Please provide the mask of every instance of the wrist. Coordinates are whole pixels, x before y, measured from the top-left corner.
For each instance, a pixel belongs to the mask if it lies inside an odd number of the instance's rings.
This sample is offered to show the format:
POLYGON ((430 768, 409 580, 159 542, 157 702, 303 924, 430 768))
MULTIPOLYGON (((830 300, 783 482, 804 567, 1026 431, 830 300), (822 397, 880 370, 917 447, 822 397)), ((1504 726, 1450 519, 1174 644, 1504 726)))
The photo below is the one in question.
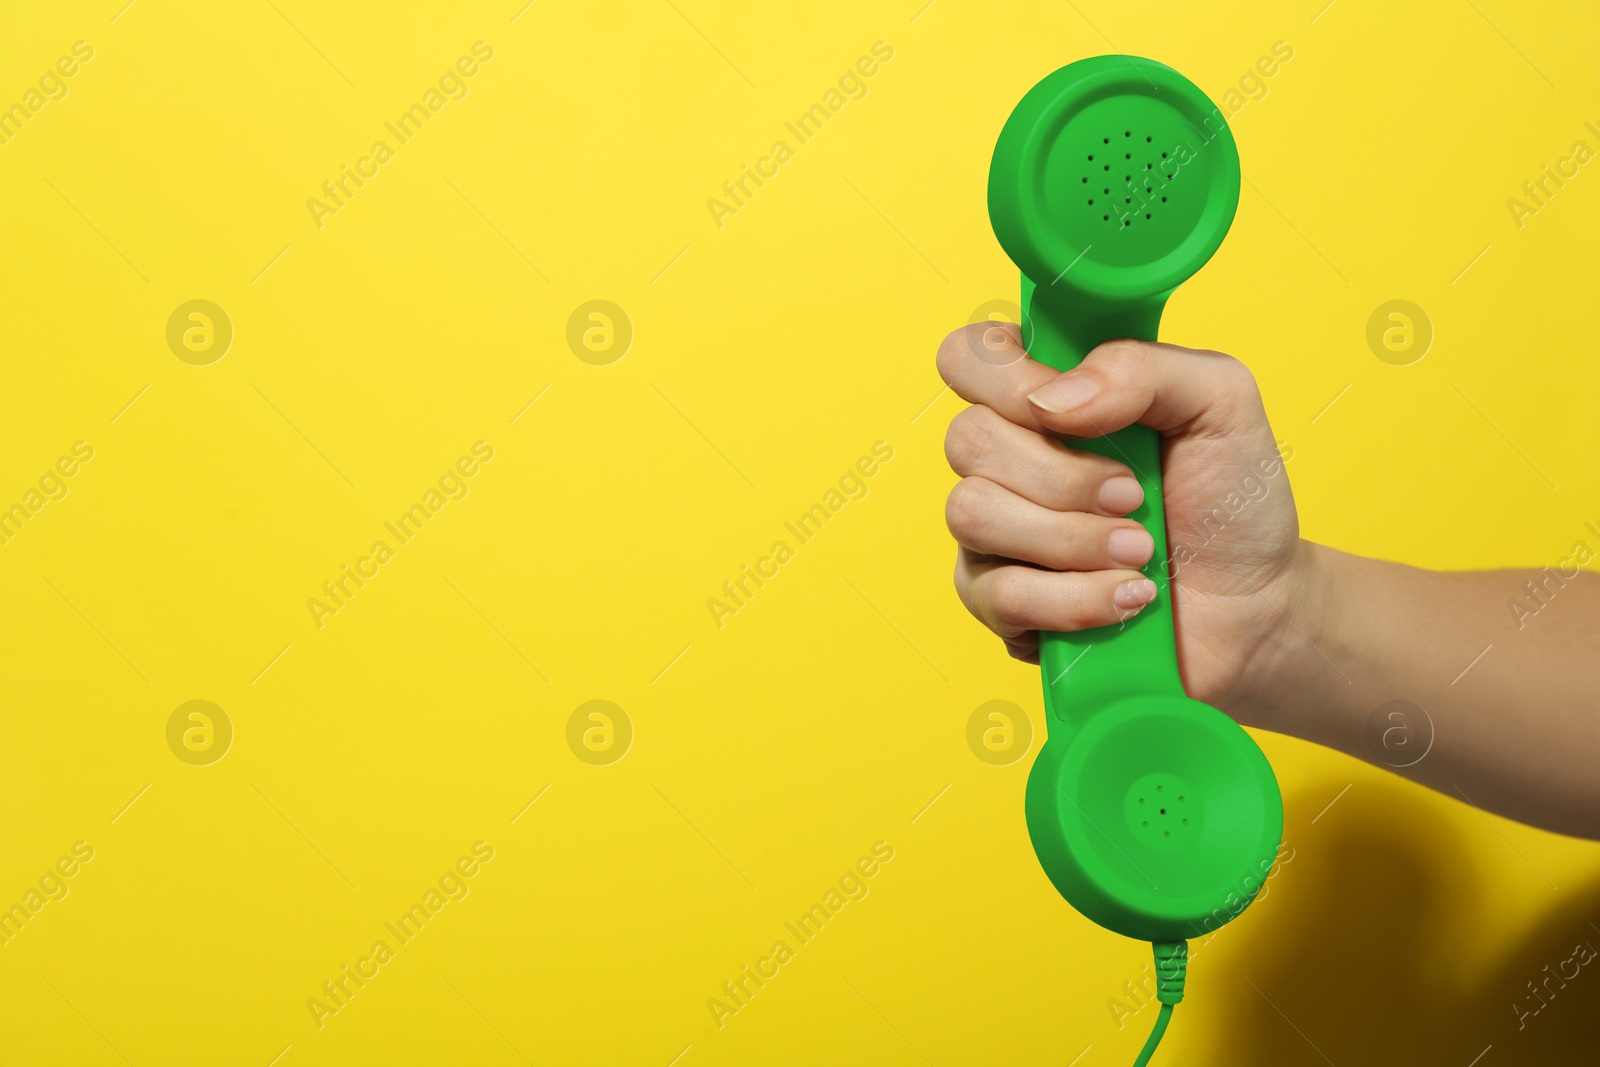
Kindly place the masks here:
POLYGON ((1260 629, 1236 690, 1239 696, 1228 711, 1243 724, 1304 737, 1313 732, 1308 721, 1315 713, 1316 694, 1326 690, 1331 669, 1322 651, 1327 633, 1336 632, 1338 573, 1342 553, 1300 538, 1286 567, 1261 591, 1260 629))

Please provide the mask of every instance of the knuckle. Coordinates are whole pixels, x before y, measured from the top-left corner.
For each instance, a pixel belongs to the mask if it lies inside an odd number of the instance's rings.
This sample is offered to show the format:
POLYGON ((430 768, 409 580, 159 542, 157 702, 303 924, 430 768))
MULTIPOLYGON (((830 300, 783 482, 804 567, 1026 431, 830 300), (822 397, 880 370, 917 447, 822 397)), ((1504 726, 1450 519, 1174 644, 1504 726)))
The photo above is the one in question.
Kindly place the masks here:
POLYGON ((961 480, 951 491, 946 503, 946 520, 948 529, 960 541, 966 542, 981 531, 986 524, 986 516, 993 498, 994 485, 985 479, 968 477, 961 480))
POLYGON ((1226 423, 1230 420, 1249 417, 1253 413, 1264 411, 1264 404, 1257 381, 1247 365, 1232 356, 1221 353, 1207 353, 1204 367, 1212 401, 1212 417, 1226 423))
POLYGON ((960 365, 963 356, 971 350, 973 342, 972 334, 976 327, 968 325, 952 331, 941 342, 937 350, 936 364, 941 377, 947 384, 953 384, 953 379, 960 365))
POLYGON ((965 476, 972 473, 986 454, 995 430, 994 420, 999 417, 984 405, 975 405, 960 412, 952 420, 948 428, 945 441, 945 453, 949 464, 956 473, 965 476))
POLYGON ((952 580, 958 598, 964 607, 971 613, 976 615, 973 581, 973 577, 966 563, 964 553, 958 549, 957 554, 957 561, 953 569, 952 580))
POLYGON ((1060 598, 1055 611, 1055 623, 1064 631, 1076 631, 1100 625, 1105 621, 1092 595, 1093 583, 1084 576, 1072 575, 1062 585, 1060 598))
POLYGON ((1058 570, 1074 570, 1098 563, 1103 553, 1102 538, 1097 538, 1098 523, 1097 517, 1078 512, 1064 512, 1056 518, 1049 546, 1049 564, 1058 570))
POLYGON ((1108 369, 1121 374, 1134 373, 1148 358, 1145 346, 1137 341, 1126 339, 1119 339, 1105 343, 1094 350, 1098 361, 1104 363, 1108 369))
POLYGON ((1071 596, 1068 601, 1068 617, 1074 629, 1085 629, 1102 625, 1107 621, 1105 612, 1097 597, 1097 583, 1085 578, 1073 583, 1071 596))
POLYGON ((1232 356, 1219 354, 1218 373, 1228 392, 1239 400, 1248 401, 1259 401, 1260 397, 1259 385, 1252 372, 1246 364, 1232 356))
POLYGON ((1034 599, 1031 585, 1022 571, 1015 568, 1003 568, 992 573, 984 597, 985 606, 990 619, 997 627, 1008 630, 1025 630, 1033 628, 1032 616, 1034 599))
POLYGON ((1081 507, 1093 507, 1099 485, 1109 478, 1119 474, 1131 473, 1120 465, 1097 455, 1073 448, 1063 442, 1048 440, 1049 449, 1038 462, 1037 477, 1040 487, 1040 504, 1057 512, 1070 512, 1081 507))
POLYGON ((1015 324, 991 320, 973 325, 968 338, 972 354, 989 366, 1007 366, 1018 361, 1025 355, 1019 329, 1015 324))
POLYGON ((1097 350, 1105 359, 1118 360, 1137 359, 1142 357, 1144 350, 1143 343, 1126 337, 1108 341, 1099 346, 1097 350))
POLYGON ((1008 322, 987 320, 965 326, 948 334, 940 344, 936 360, 940 375, 946 383, 954 388, 963 380, 983 373, 986 368, 1010 366, 1025 357, 1019 328, 1008 322))

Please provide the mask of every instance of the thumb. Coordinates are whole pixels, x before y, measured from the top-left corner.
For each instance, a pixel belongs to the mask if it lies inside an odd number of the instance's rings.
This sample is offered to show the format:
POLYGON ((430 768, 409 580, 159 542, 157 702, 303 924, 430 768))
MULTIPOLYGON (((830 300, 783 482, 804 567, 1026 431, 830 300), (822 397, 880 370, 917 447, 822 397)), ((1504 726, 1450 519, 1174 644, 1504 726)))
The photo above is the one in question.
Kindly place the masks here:
POLYGON ((1044 383, 1026 397, 1041 425, 1060 435, 1081 438, 1101 437, 1137 422, 1170 436, 1177 433, 1222 432, 1238 429, 1253 416, 1264 420, 1264 411, 1254 377, 1241 362, 1225 354, 1151 342, 1115 339, 1094 348, 1079 366, 1044 383))

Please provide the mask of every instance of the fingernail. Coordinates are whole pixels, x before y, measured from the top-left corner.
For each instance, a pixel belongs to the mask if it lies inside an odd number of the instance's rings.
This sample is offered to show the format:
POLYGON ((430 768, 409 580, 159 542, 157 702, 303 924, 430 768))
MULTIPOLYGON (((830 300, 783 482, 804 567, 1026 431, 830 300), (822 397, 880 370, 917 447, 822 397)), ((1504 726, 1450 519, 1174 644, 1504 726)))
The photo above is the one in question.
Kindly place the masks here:
POLYGON ((1107 480, 1103 485, 1097 497, 1099 507, 1104 511, 1120 514, 1125 514, 1137 508, 1144 500, 1143 490, 1134 478, 1126 476, 1116 476, 1107 480))
POLYGON ((1154 546, 1153 539, 1147 531, 1141 528, 1119 528, 1111 532, 1107 545, 1108 556, 1116 563, 1130 567, 1140 567, 1149 561, 1153 553, 1154 546))
POLYGON ((1040 409, 1053 414, 1062 414, 1080 407, 1094 397, 1099 391, 1099 384, 1094 378, 1084 375, 1067 374, 1038 389, 1027 397, 1028 401, 1040 409))
POLYGON ((1141 608, 1155 600, 1157 593, 1157 588, 1154 582, 1148 579, 1125 581, 1117 586, 1114 593, 1114 604, 1118 609, 1129 610, 1141 608))

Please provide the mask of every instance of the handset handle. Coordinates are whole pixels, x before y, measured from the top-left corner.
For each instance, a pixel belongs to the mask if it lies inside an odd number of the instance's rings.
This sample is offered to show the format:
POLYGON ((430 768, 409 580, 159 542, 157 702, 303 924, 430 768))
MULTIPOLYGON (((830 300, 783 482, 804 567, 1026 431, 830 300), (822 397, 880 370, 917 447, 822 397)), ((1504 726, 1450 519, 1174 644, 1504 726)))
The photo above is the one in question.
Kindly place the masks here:
MULTIPOLYGON (((1144 491, 1144 501, 1129 517, 1141 523, 1154 539, 1152 559, 1141 571, 1159 586, 1156 599, 1123 623, 1070 633, 1041 632, 1040 661, 1049 731, 1070 734, 1095 712, 1118 699, 1145 694, 1184 695, 1177 664, 1161 470, 1161 440, 1159 432, 1136 423, 1097 439, 1070 441, 1070 447, 1105 456, 1128 466, 1144 491)), ((1070 295, 1048 287, 1040 288, 1024 274, 1022 291, 1023 329, 1031 358, 1063 372, 1077 366, 1096 345, 1118 337, 1154 341, 1166 297, 1134 303, 1098 305, 1087 317, 1083 306, 1069 307, 1070 295)))

